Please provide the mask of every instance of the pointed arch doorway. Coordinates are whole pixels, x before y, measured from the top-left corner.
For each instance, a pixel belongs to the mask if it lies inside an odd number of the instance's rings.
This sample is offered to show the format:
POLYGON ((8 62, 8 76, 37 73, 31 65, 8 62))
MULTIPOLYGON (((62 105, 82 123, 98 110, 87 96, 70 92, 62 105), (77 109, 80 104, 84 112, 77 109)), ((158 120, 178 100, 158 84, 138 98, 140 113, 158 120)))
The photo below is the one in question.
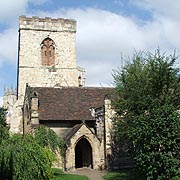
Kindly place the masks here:
POLYGON ((86 138, 81 138, 78 142, 75 147, 75 168, 88 167, 93 168, 92 159, 92 149, 91 145, 86 138))

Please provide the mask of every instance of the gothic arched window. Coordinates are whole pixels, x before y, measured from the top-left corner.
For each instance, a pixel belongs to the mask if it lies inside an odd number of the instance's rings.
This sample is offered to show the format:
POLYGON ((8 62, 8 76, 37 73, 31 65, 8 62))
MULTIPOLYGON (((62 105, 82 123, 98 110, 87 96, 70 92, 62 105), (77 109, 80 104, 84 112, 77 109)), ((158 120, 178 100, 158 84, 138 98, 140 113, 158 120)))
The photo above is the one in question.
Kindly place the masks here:
POLYGON ((42 65, 46 66, 50 66, 55 65, 55 49, 53 40, 49 38, 46 38, 46 40, 45 38, 41 44, 41 53, 42 61, 42 65))

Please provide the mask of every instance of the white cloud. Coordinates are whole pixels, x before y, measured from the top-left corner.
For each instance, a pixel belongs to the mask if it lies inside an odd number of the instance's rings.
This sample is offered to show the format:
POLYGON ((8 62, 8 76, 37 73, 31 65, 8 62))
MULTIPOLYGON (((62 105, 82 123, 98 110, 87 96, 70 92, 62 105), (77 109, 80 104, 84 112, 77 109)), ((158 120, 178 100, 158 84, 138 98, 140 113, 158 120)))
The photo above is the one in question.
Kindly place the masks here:
POLYGON ((9 21, 13 22, 13 20, 16 20, 17 21, 18 16, 26 12, 25 11, 25 10, 27 6, 28 0, 20 0, 16 1, 12 0, 6 0, 4 1, 0 1, 0 22, 3 23, 1 22, 6 23, 4 22, 9 23, 9 21))
POLYGON ((48 14, 47 12, 39 12, 39 15, 43 17, 44 16, 59 17, 71 18, 77 20, 77 56, 78 64, 85 67, 87 72, 87 84, 92 85, 100 85, 103 81, 103 84, 108 84, 112 82, 112 78, 111 74, 113 69, 120 65, 121 52, 126 55, 132 53, 134 48, 141 49, 145 48, 141 36, 141 32, 138 26, 131 19, 126 17, 120 16, 114 13, 98 9, 86 8, 88 9, 76 9, 64 10, 60 9, 52 14, 48 14))
POLYGON ((18 20, 18 18, 20 15, 27 14, 28 8, 29 3, 31 3, 35 5, 35 6, 43 4, 47 2, 49 2, 52 0, 4 0, 6 1, 1 0, 0 3, 0 23, 2 23, 13 26, 11 25, 17 24, 18 20))
POLYGON ((17 61, 17 44, 18 34, 18 30, 16 29, 8 29, 4 31, 5 32, 0 33, 0 41, 1 39, 0 44, 0 65, 3 64, 1 63, 6 61, 14 63, 17 61))
POLYGON ((140 7, 147 10, 151 11, 153 13, 154 17, 159 18, 160 16, 164 16, 179 19, 180 17, 180 12, 179 14, 180 5, 180 1, 178 0, 147 0, 131 0, 132 3, 139 6, 140 7))
POLYGON ((123 56, 132 55, 134 48, 138 51, 141 50, 150 51, 154 52, 159 46, 162 51, 173 53, 173 50, 180 48, 180 37, 176 35, 180 33, 180 25, 179 21, 173 20, 171 18, 163 17, 150 21, 140 25, 135 20, 130 17, 127 17, 110 12, 98 9, 87 8, 85 9, 60 9, 53 13, 42 12, 38 12, 39 15, 43 17, 44 16, 61 17, 70 18, 77 20, 77 55, 78 63, 86 68, 87 72, 87 80, 88 84, 92 85, 101 83, 102 82, 108 83, 112 82, 112 77, 111 75, 112 69, 116 68, 121 65, 121 52, 123 56))

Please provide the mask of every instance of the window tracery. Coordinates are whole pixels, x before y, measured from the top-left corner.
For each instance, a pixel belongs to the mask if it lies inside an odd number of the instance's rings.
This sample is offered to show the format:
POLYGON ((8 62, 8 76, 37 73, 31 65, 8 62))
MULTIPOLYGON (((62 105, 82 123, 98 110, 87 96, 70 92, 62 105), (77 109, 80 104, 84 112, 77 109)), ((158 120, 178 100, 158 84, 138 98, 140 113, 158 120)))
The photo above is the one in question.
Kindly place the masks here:
POLYGON ((49 38, 44 39, 42 43, 41 44, 41 53, 42 61, 42 65, 47 66, 51 66, 55 65, 55 49, 53 40, 48 37, 49 38))

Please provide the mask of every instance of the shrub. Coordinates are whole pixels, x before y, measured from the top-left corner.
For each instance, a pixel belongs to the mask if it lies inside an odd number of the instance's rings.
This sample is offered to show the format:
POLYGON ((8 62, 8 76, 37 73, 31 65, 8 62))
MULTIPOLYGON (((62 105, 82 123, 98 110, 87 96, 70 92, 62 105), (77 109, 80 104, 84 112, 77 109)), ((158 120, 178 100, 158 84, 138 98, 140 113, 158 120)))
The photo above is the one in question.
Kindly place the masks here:
POLYGON ((0 170, 1 178, 4 180, 27 180, 27 178, 33 180, 40 180, 44 179, 47 180, 51 178, 52 177, 52 173, 51 166, 54 159, 54 157, 52 153, 46 149, 42 147, 35 142, 33 137, 30 135, 26 135, 23 139, 22 135, 13 135, 10 139, 6 140, 3 140, 0 147, 0 170))

